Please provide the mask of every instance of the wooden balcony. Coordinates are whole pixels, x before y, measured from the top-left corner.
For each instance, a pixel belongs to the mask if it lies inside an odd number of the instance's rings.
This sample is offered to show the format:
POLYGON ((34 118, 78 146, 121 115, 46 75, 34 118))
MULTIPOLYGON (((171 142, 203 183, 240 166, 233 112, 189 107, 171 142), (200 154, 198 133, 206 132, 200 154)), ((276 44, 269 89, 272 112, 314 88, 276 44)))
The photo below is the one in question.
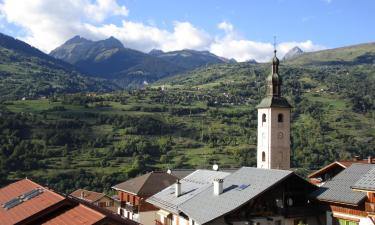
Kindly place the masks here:
POLYGON ((371 214, 375 214, 375 203, 365 202, 365 210, 366 212, 371 214))

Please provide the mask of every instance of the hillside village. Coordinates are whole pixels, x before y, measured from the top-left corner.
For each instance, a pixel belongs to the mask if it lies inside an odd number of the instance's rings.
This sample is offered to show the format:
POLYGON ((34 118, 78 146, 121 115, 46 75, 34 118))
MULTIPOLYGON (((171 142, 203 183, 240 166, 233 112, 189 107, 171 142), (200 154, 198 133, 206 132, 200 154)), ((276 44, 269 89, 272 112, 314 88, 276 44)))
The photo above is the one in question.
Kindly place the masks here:
POLYGON ((375 219, 375 160, 371 154, 365 159, 353 156, 352 160, 335 161, 317 170, 305 177, 297 174, 291 164, 291 111, 292 105, 284 96, 285 90, 279 70, 280 63, 275 50, 271 65, 271 71, 266 79, 266 94, 257 106, 257 124, 256 167, 225 168, 216 163, 212 163, 212 169, 193 169, 170 168, 164 171, 154 171, 115 183, 109 184, 116 195, 112 196, 79 187, 72 193, 60 193, 42 184, 37 183, 28 178, 11 183, 0 188, 0 224, 120 224, 175 225, 229 224, 238 225, 295 225, 299 224, 318 225, 374 225, 375 219))

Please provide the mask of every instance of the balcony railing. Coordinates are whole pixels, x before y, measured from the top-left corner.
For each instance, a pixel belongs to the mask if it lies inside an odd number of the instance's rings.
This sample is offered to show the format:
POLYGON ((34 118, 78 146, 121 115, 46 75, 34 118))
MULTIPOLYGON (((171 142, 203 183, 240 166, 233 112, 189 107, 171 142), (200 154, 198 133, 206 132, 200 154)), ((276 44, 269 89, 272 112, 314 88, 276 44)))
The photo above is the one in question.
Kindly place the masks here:
POLYGON ((137 205, 133 205, 128 202, 125 203, 124 201, 122 204, 121 202, 121 207, 125 209, 130 212, 138 212, 138 207, 137 205))
POLYGON ((365 202, 365 211, 369 213, 375 214, 375 203, 365 202))

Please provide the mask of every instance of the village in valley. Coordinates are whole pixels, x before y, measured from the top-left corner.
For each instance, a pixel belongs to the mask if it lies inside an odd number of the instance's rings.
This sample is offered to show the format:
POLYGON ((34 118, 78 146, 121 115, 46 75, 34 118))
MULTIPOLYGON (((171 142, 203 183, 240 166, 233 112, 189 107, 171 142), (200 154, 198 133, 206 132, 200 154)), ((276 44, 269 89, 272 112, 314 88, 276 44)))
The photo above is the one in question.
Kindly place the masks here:
POLYGON ((0 0, 0 225, 326 225, 375 225, 375 54, 374 29, 370 29, 374 15, 370 9, 375 6, 373 2, 354 3, 349 1, 325 0, 310 2, 282 1, 276 0, 232 3, 212 0, 168 1, 78 0, 42 0, 38 1, 0 0), (274 41, 258 41, 272 36, 274 41), (213 28, 212 21, 221 21, 213 28))
POLYGON ((216 164, 212 164, 212 169, 182 169, 176 168, 165 171, 153 171, 127 180, 112 187, 118 194, 113 196, 84 189, 78 189, 68 195, 62 195, 27 178, 10 184, 0 189, 0 198, 2 205, 0 212, 1 224, 108 224, 187 225, 219 224, 290 225, 304 224, 315 225, 354 225, 372 225, 375 219, 375 160, 370 155, 366 160, 356 157, 351 160, 333 162, 309 175, 308 180, 296 174, 290 166, 290 111, 292 107, 282 95, 282 78, 279 74, 279 61, 275 49, 271 72, 266 81, 267 87, 266 95, 257 107, 258 115, 257 167, 223 168, 216 164))

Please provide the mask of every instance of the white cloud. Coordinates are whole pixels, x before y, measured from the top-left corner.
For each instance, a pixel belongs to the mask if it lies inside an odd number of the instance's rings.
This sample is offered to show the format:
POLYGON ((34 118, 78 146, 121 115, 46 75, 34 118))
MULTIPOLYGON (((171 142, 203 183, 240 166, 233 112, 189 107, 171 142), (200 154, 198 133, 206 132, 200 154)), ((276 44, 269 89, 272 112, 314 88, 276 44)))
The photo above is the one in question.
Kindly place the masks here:
POLYGON ((39 48, 44 51, 49 51, 62 43, 67 39, 77 34, 86 33, 84 22, 90 22, 94 23, 102 21, 112 15, 120 15, 124 16, 128 14, 128 10, 125 6, 121 6, 117 4, 116 0, 98 0, 93 3, 88 0, 35 0, 31 1, 17 0, 4 0, 0 7, 0 14, 6 18, 7 22, 15 24, 25 30, 28 35, 19 38, 39 48))
POLYGON ((228 32, 232 32, 233 30, 233 25, 230 23, 226 21, 224 21, 220 23, 217 25, 218 28, 223 30, 228 33, 228 32))
MULTIPOLYGON (((249 40, 242 37, 235 32, 233 25, 228 22, 223 22, 218 24, 218 28, 223 29, 226 33, 223 37, 217 36, 214 41, 210 46, 210 51, 216 55, 229 58, 233 58, 240 62, 252 59, 254 59, 259 62, 264 62, 269 61, 273 54, 273 44, 266 42, 258 42, 249 40)), ((278 57, 281 58, 292 48, 296 46, 300 47, 304 51, 314 51, 319 50, 325 48, 322 46, 314 44, 309 40, 302 42, 285 42, 279 43, 277 47, 278 51, 278 57)))
MULTIPOLYGON (((48 52, 60 45, 73 36, 78 35, 94 40, 102 39, 113 36, 119 39, 127 47, 147 52, 154 48, 166 51, 185 49, 208 50, 222 57, 231 58, 241 61, 252 59, 262 62, 269 61, 273 53, 273 47, 271 43, 253 41, 240 36, 230 22, 226 21, 217 24, 217 28, 226 32, 221 35, 212 35, 188 22, 184 21, 174 21, 172 30, 161 29, 154 24, 138 22, 123 19, 120 25, 107 23, 106 19, 115 16, 127 16, 129 12, 126 6, 118 4, 116 0, 37 0, 30 1, 18 0, 4 0, 0 5, 0 17, 7 21, 20 27, 25 35, 19 38, 44 51, 48 52)), ((308 40, 301 42, 285 42, 279 44, 278 49, 280 59, 291 47, 298 46, 305 51, 311 51, 324 48, 308 40)))

